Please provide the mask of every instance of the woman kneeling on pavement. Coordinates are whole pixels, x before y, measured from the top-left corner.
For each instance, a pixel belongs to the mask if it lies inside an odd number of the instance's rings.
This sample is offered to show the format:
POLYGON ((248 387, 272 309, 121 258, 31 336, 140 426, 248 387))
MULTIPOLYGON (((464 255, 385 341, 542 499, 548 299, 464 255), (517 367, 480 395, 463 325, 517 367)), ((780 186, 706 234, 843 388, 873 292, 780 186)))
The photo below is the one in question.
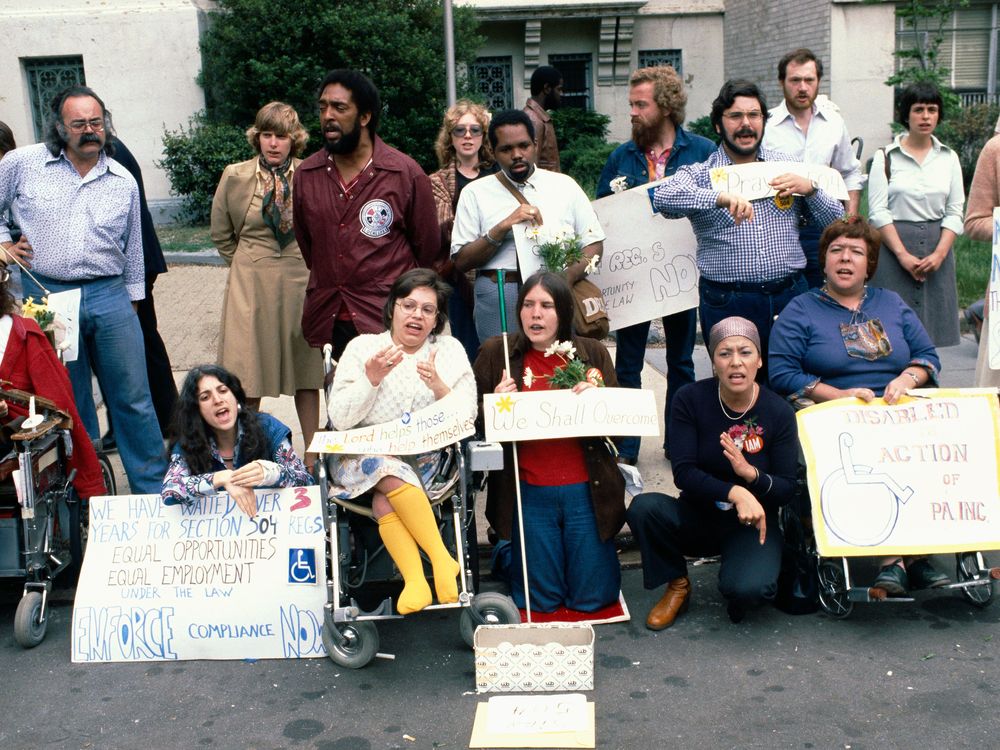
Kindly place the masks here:
MULTIPOLYGON (((621 577, 614 537, 624 522, 624 481, 605 438, 587 437, 518 442, 521 502, 525 518, 524 531, 531 610, 550 613, 562 607, 590 613, 614 603, 619 597, 621 577)), ((555 368, 565 364, 571 343, 574 357, 598 371, 572 387, 576 394, 601 382, 617 386, 612 360, 601 342, 572 336, 573 293, 561 275, 540 271, 525 281, 517 301, 519 329, 510 342, 510 373, 505 364, 503 337, 493 337, 484 343, 474 366, 479 393, 550 390, 555 368)), ((512 597, 520 609, 526 607, 516 509, 512 448, 504 445, 504 471, 490 473, 486 516, 502 540, 512 540, 512 559, 509 573, 512 597)))
POLYGON ((658 492, 636 495, 628 510, 628 523, 641 548, 645 588, 653 589, 667 583, 666 592, 650 611, 645 624, 652 631, 667 628, 688 608, 692 591, 684 556, 721 555, 718 586, 727 603, 731 622, 741 622, 749 605, 775 597, 782 552, 782 539, 777 520, 778 507, 794 498, 799 447, 794 410, 782 399, 754 380, 761 363, 759 335, 754 323, 742 317, 729 317, 715 324, 710 331, 708 346, 712 359, 714 377, 685 386, 676 394, 669 431, 674 481, 681 492, 677 499, 658 492))
POLYGON ((168 434, 170 449, 169 464, 160 495, 166 505, 191 503, 197 497, 227 492, 246 515, 255 516, 257 508, 255 488, 306 486, 314 482, 292 447, 290 429, 271 415, 256 412, 247 406, 247 398, 239 378, 220 366, 203 365, 191 369, 181 387, 168 434))
MULTIPOLYGON (((417 268, 404 273, 392 284, 383 311, 384 333, 360 335, 349 342, 337 366, 328 412, 335 429, 342 430, 397 421, 403 414, 424 408, 454 392, 466 417, 472 419, 476 412, 475 383, 469 361, 459 340, 441 334, 447 321, 448 287, 434 271, 417 268)), ((431 561, 435 591, 439 604, 458 602, 457 576, 461 568, 444 544, 422 483, 435 476, 441 454, 440 450, 403 458, 378 455, 350 455, 333 457, 330 493, 346 501, 374 489, 372 507, 382 541, 404 579, 404 588, 397 601, 396 610, 403 615, 424 609, 433 602, 419 550, 423 550, 431 561)))

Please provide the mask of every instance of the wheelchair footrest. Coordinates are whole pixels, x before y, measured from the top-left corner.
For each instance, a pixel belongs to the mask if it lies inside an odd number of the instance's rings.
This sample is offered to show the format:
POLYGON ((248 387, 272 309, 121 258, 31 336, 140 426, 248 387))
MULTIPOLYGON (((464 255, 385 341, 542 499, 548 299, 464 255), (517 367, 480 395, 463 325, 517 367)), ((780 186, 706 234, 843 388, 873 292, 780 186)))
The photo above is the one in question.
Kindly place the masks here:
POLYGON ((362 610, 352 598, 351 607, 337 607, 333 609, 333 616, 334 622, 348 622, 366 620, 391 619, 400 618, 403 616, 395 614, 391 597, 387 597, 381 602, 377 608, 371 611, 362 610))

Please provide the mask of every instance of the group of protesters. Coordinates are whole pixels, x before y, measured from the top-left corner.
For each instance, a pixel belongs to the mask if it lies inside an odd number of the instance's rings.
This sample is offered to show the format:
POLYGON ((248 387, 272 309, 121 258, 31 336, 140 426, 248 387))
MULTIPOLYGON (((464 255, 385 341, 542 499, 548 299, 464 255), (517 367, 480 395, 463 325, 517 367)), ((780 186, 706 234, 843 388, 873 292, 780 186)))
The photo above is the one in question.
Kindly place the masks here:
MULTIPOLYGON (((211 238, 229 268, 216 363, 193 368, 177 392, 156 355, 152 283, 162 264, 137 171, 122 167, 110 114, 94 90, 76 85, 55 97, 44 144, 18 148, 0 123, 0 242, 3 248, 2 374, 18 367, 16 341, 37 338, 38 325, 16 314, 17 276, 27 298, 80 289, 78 354, 66 372, 49 365, 38 389, 81 415, 79 493, 96 495, 90 439, 101 441, 90 382, 96 374, 132 492, 160 494, 171 505, 225 490, 251 516, 257 511, 254 488, 310 484, 315 454, 295 455, 290 428, 259 410, 261 398, 292 395, 306 446, 319 427, 323 367, 319 349, 331 343, 336 370, 325 404, 335 430, 385 423, 450 395, 474 419, 483 393, 640 386, 649 321, 617 330, 614 362, 602 342, 575 332, 573 286, 598 265, 606 236, 589 198, 573 179, 559 172, 558 142, 549 111, 560 106, 563 82, 557 69, 537 68, 526 107, 493 113, 465 99, 447 109, 435 145, 440 169, 430 175, 378 136, 382 105, 376 85, 358 70, 334 69, 317 86, 322 148, 303 159, 309 137, 293 107, 267 102, 245 134, 256 156, 224 169, 211 210, 211 238), (580 253, 563 269, 522 276, 514 237, 517 229, 558 230, 576 239, 580 253)), ((687 92, 671 66, 641 68, 629 77, 631 139, 611 153, 598 181, 598 198, 658 181, 651 204, 664 218, 688 218, 697 239, 699 307, 663 317, 668 372, 663 447, 681 495, 638 494, 626 510, 624 473, 638 460, 639 439, 566 438, 523 442, 516 455, 519 471, 491 473, 486 512, 497 539, 496 568, 521 608, 594 612, 617 602, 621 579, 614 538, 627 520, 641 547, 646 588, 667 587, 645 622, 654 631, 671 626, 692 597, 684 556, 721 554, 719 585, 734 623, 757 603, 775 598, 783 548, 776 512, 797 493, 799 450, 793 406, 846 397, 895 403, 911 388, 936 385, 941 367, 935 347, 955 345, 959 336, 953 242, 963 230, 964 190, 957 154, 933 135, 946 112, 942 94, 929 83, 913 84, 898 97, 900 134, 876 153, 868 178, 868 219, 858 214, 864 178, 843 118, 833 103, 818 94, 824 66, 810 50, 797 48, 782 58, 777 70, 785 101, 771 110, 755 82, 727 80, 712 104, 710 120, 720 145, 683 129, 687 92), (773 195, 755 200, 713 187, 713 173, 759 162, 803 162, 839 171, 846 190, 838 199, 792 165, 769 180, 773 195), (693 357, 699 319, 714 376, 695 383, 693 357)), ((343 499, 369 497, 380 536, 405 581, 396 609, 404 614, 457 599, 458 564, 441 540, 422 484, 436 470, 436 454, 416 456, 342 456, 330 463, 330 494, 343 499), (433 568, 433 591, 425 578, 421 551, 433 568)), ((1000 146, 994 136, 980 157, 965 225, 971 235, 986 239, 998 197, 1000 146)), ((924 556, 884 559, 875 584, 892 596, 949 583, 924 556)))

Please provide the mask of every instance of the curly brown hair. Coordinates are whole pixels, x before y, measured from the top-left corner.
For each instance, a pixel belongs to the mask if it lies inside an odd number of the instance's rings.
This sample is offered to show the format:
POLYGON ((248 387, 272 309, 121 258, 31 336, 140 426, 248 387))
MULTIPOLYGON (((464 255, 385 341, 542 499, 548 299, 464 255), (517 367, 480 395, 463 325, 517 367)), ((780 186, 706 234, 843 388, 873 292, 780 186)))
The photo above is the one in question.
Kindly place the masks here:
POLYGON ((455 150, 452 140, 452 131, 460 119, 467 114, 472 114, 483 129, 483 143, 479 150, 480 163, 487 166, 493 162, 493 153, 486 136, 490 120, 490 114, 484 106, 467 99, 460 99, 446 111, 441 128, 436 139, 434 148, 441 169, 449 165, 455 160, 455 150))
POLYGON ((871 279, 874 275, 877 268, 881 243, 881 235, 879 230, 870 225, 863 217, 852 214, 836 220, 827 226, 820 239, 818 255, 819 266, 825 268, 827 251, 832 242, 841 237, 864 240, 867 247, 867 279, 871 279))
POLYGON ((687 99, 687 94, 684 89, 683 82, 673 67, 668 65, 640 68, 631 74, 628 85, 632 87, 644 83, 652 83, 654 88, 654 100, 660 109, 668 113, 675 126, 681 126, 684 121, 687 99))
POLYGON ((278 101, 273 101, 263 106, 257 113, 254 125, 247 129, 246 136, 248 141, 258 154, 260 153, 260 134, 265 131, 281 136, 288 135, 292 142, 291 155, 297 157, 301 155, 308 140, 308 133, 302 125, 295 109, 289 105, 278 101))

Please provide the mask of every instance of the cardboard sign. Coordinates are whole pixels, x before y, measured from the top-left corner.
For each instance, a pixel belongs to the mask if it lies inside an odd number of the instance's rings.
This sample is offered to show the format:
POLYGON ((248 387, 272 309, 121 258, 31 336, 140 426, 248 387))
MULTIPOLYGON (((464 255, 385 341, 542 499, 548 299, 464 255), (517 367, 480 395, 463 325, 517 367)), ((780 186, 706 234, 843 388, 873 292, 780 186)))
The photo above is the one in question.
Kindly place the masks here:
POLYGON ((340 431, 316 432, 308 450, 314 453, 362 454, 369 455, 414 455, 441 449, 475 433, 475 415, 471 415, 458 395, 452 392, 430 405, 417 411, 404 413, 397 421, 340 431))
POLYGON ((483 399, 486 441, 518 441, 573 437, 633 435, 658 436, 660 420, 653 392, 648 390, 621 388, 589 388, 578 394, 566 390, 484 394, 483 399))
POLYGON ((841 173, 828 166, 798 162, 754 162, 749 164, 729 165, 713 169, 710 173, 710 180, 713 188, 722 192, 736 193, 749 200, 773 197, 778 192, 768 184, 777 176, 787 173, 793 173, 817 182, 820 189, 838 200, 846 201, 850 198, 841 173))
POLYGON ((652 209, 652 194, 655 188, 665 183, 667 178, 597 200, 592 204, 606 234, 598 270, 587 277, 601 289, 606 302, 611 331, 698 306, 698 273, 696 263, 697 242, 689 221, 685 219, 667 219, 652 209))
POLYGON ((849 398, 818 404, 797 413, 799 432, 808 471, 808 483, 818 550, 822 556, 857 556, 900 555, 1000 549, 1000 477, 997 458, 999 404, 994 392, 928 389, 891 407, 879 398, 868 404, 849 398))
POLYGON ((987 324, 989 328, 989 342, 988 361, 990 369, 1000 370, 1000 207, 995 207, 993 213, 993 232, 991 266, 988 295, 986 300, 987 314, 987 324))
POLYGON ((318 487, 257 491, 258 513, 250 519, 226 493, 197 499, 192 506, 164 506, 159 495, 91 497, 88 545, 77 590, 72 623, 72 659, 74 663, 306 657, 325 656, 321 640, 326 577, 324 529, 318 487))

